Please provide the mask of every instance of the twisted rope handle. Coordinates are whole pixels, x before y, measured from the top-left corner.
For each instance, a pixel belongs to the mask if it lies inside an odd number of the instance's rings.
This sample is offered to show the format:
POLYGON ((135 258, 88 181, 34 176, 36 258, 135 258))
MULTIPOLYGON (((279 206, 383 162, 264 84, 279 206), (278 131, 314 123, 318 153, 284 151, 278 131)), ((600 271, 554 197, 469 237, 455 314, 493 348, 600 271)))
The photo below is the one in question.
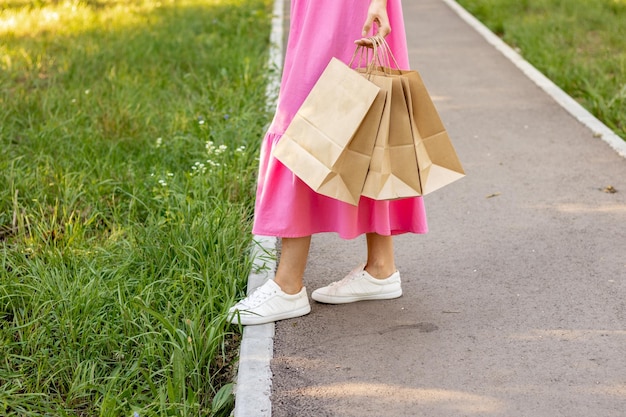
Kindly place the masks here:
POLYGON ((369 39, 378 44, 378 48, 379 62, 382 67, 386 68, 395 69, 401 72, 398 62, 393 54, 389 45, 384 37, 378 35, 369 39))
POLYGON ((349 66, 352 67, 358 54, 357 68, 366 68, 366 74, 373 74, 374 71, 379 70, 390 76, 390 69, 394 69, 401 71, 399 66, 385 38, 379 35, 371 37, 367 38, 371 43, 371 47, 360 45, 357 46, 350 62, 349 66), (370 50, 372 50, 372 56, 370 60, 370 50), (363 66, 363 62, 365 62, 365 66, 363 66), (395 65, 395 68, 391 65, 395 65))

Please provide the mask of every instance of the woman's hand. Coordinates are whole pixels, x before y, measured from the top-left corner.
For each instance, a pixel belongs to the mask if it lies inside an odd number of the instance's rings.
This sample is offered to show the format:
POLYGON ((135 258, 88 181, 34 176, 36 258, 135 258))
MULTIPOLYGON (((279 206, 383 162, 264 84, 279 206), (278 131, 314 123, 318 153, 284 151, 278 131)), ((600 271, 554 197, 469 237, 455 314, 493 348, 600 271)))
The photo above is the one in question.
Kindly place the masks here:
POLYGON ((371 0, 368 12, 367 18, 364 24, 362 34, 363 38, 354 42, 358 45, 372 47, 372 42, 366 38, 372 27, 375 24, 378 30, 373 35, 379 35, 383 37, 387 36, 391 31, 389 20, 387 13, 387 0, 371 0))

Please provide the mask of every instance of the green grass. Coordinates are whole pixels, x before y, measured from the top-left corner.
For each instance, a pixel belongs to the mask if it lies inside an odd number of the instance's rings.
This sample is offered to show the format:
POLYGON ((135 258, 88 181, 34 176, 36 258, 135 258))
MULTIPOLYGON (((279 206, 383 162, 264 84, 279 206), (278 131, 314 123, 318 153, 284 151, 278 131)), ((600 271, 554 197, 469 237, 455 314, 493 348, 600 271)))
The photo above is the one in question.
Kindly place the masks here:
POLYGON ((230 392, 240 329, 225 322, 226 310, 243 292, 251 265, 249 255, 258 148, 268 117, 265 101, 270 0, 165 0, 53 1, 0 0, 0 279, 0 416, 133 416, 227 416, 233 404, 230 392))
POLYGON ((626 139, 626 0, 457 0, 462 5, 508 43, 518 49, 525 58, 623 138, 626 139))

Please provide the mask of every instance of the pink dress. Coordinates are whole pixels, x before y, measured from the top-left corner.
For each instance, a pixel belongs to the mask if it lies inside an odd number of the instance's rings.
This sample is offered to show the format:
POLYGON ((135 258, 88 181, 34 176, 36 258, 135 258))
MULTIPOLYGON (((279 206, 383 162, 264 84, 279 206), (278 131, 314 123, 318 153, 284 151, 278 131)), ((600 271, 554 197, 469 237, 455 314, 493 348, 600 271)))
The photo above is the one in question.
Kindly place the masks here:
MULTIPOLYGON (((357 207, 316 193, 271 155, 273 147, 281 137, 291 120, 332 57, 337 57, 348 64, 355 49, 354 40, 360 38, 363 24, 366 18, 370 0, 292 0, 290 30, 276 114, 262 143, 253 233, 264 236, 301 237, 323 232, 337 232, 342 238, 351 239, 365 233, 374 232, 385 236, 409 232, 416 233, 427 233, 426 215, 422 197, 410 198, 391 201, 376 201, 362 196, 357 207)), ((388 13, 392 30, 387 40, 400 66, 409 69, 407 46, 400 0, 388 0, 388 13)))

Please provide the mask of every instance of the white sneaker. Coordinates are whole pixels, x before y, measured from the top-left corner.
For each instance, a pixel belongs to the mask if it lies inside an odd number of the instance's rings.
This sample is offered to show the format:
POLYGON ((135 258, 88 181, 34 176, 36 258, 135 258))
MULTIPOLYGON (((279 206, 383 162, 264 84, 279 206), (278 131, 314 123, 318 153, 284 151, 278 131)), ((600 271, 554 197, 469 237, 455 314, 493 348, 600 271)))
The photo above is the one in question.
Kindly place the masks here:
POLYGON ((399 298, 402 294, 400 275, 398 270, 389 277, 384 279, 377 279, 371 276, 368 272, 364 270, 364 265, 362 265, 349 273, 346 277, 325 287, 319 288, 312 293, 312 298, 316 301, 323 303, 334 304, 342 304, 365 300, 377 300, 399 298))
POLYGON ((229 320, 232 324, 251 325, 263 324, 285 319, 299 317, 308 314, 311 310, 305 287, 297 294, 291 295, 283 292, 279 285, 272 280, 268 280, 251 294, 229 309, 229 320))

